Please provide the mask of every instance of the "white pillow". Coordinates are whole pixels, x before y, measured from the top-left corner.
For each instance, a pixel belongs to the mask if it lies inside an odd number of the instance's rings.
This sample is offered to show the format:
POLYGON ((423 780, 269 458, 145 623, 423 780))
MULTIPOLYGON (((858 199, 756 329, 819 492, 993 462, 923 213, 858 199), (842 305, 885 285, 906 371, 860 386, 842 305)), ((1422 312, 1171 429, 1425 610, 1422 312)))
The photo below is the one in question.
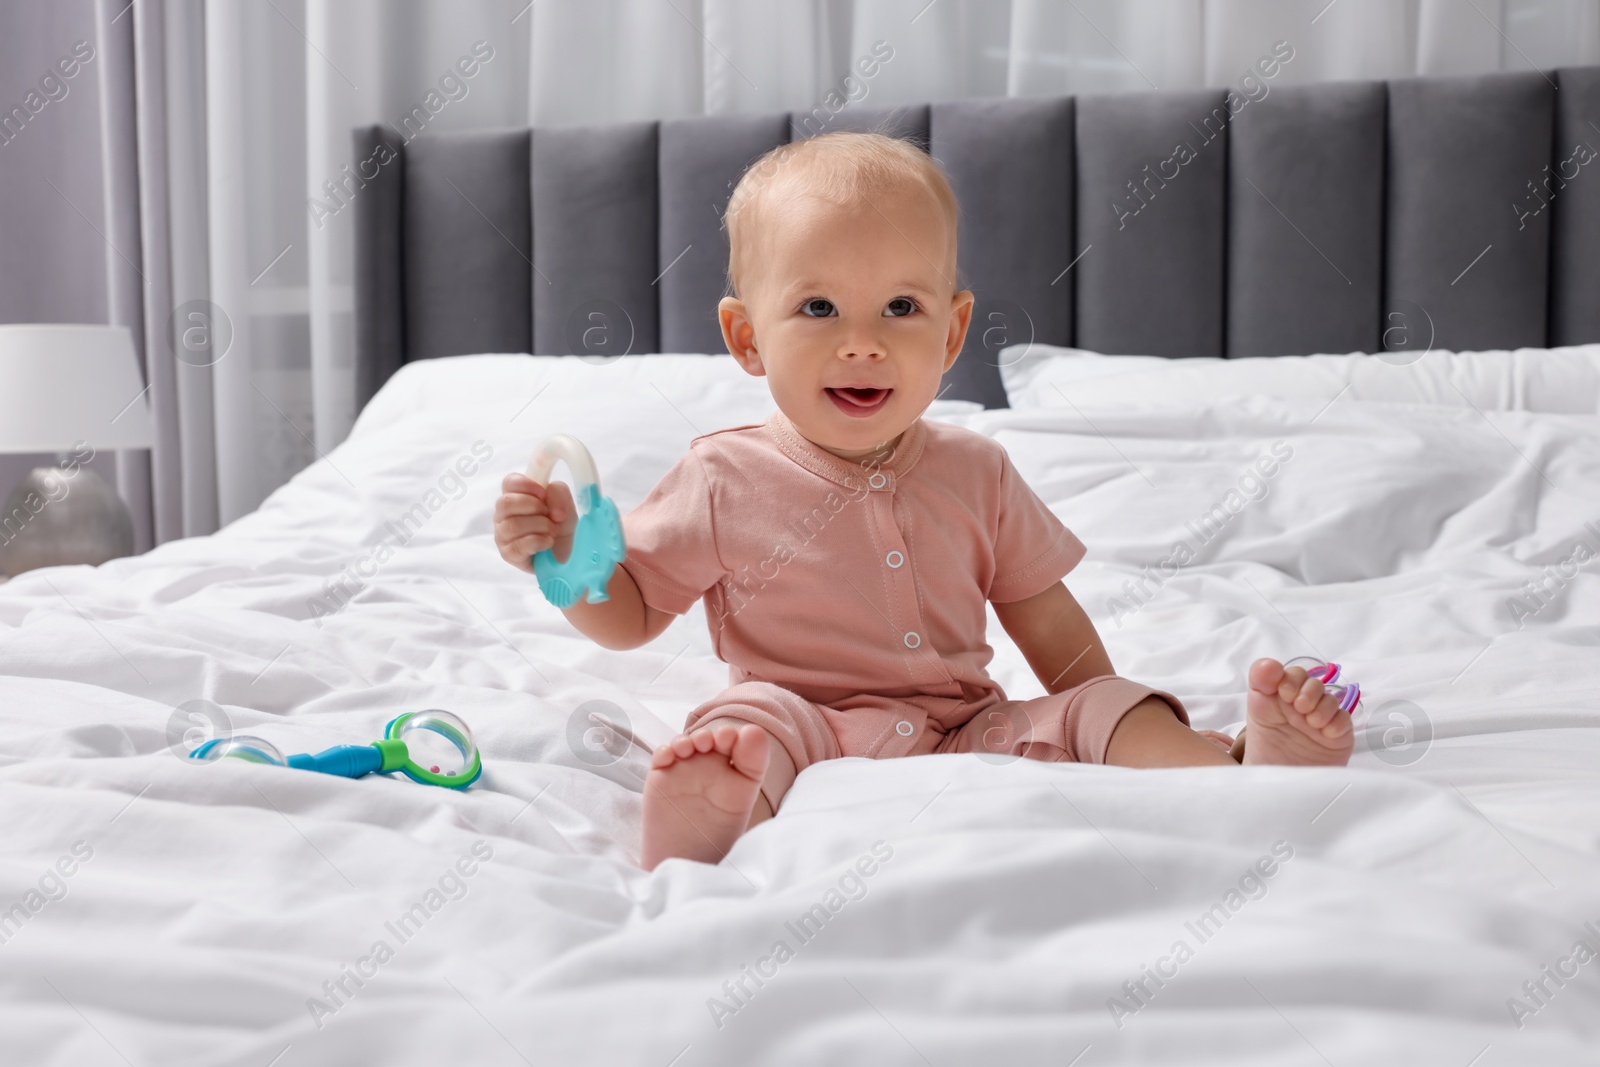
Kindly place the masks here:
POLYGON ((1077 349, 1034 344, 1000 353, 1002 378, 1013 409, 1146 405, 1190 407, 1241 396, 1261 396, 1323 404, 1340 395, 1357 400, 1558 413, 1600 414, 1600 345, 1455 353, 1436 349, 1423 354, 1278 356, 1235 359, 1108 356, 1077 349), (1390 362, 1402 358, 1415 360, 1409 363, 1390 362))
MULTIPOLYGON (((464 355, 420 360, 403 365, 362 410, 349 436, 352 441, 418 414, 468 409, 488 417, 494 411, 509 419, 537 396, 560 405, 604 405, 608 396, 616 398, 619 409, 628 407, 620 401, 635 394, 654 400, 659 396, 678 406, 680 416, 696 427, 708 430, 763 421, 775 408, 765 379, 746 374, 728 354, 636 354, 594 363, 578 357, 511 354, 464 355)), ((981 410, 980 403, 941 399, 930 406, 927 416, 938 419, 981 410)))
POLYGON ((578 357, 511 354, 480 354, 425 359, 404 364, 362 410, 350 435, 353 439, 400 421, 415 413, 467 408, 488 412, 510 405, 506 418, 534 397, 547 393, 565 403, 577 398, 603 403, 608 395, 660 390, 670 398, 690 398, 702 412, 710 407, 726 415, 722 426, 763 420, 773 408, 766 382, 744 373, 729 355, 684 354, 632 355, 595 363, 578 357))

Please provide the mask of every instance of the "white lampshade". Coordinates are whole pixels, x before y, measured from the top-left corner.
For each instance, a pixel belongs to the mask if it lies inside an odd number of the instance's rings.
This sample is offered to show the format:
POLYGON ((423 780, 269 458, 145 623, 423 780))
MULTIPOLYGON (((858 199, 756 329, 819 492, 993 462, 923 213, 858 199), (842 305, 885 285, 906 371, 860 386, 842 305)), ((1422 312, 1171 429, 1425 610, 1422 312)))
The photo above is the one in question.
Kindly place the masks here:
POLYGON ((68 452, 81 440, 97 451, 152 447, 153 427, 145 385, 128 328, 117 326, 48 324, 0 324, 0 453, 68 452))

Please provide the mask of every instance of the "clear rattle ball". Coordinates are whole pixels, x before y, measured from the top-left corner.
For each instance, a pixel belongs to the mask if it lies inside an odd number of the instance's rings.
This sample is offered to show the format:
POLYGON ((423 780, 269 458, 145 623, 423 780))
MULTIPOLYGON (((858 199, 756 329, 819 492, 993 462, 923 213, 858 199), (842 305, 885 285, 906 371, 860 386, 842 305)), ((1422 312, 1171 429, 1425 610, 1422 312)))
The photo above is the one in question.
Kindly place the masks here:
POLYGON ((411 715, 399 728, 398 737, 405 742, 411 761, 433 773, 454 776, 462 775, 470 767, 477 750, 469 728, 462 720, 450 712, 438 709, 431 709, 411 715))
POLYGON ((226 758, 238 759, 247 762, 284 766, 288 765, 285 757, 272 743, 260 738, 246 735, 238 735, 217 742, 198 757, 204 761, 214 761, 226 758))

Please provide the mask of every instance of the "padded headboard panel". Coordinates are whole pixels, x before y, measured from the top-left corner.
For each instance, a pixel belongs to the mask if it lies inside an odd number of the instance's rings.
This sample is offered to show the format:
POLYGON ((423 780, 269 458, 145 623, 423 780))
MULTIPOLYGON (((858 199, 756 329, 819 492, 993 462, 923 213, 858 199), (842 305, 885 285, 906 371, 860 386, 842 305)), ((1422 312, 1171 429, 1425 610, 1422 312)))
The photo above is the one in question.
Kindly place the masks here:
MULTIPOLYGON (((1279 87, 1241 107, 1223 89, 1065 98, 972 100, 838 115, 827 129, 881 129, 925 146, 945 168, 962 203, 961 278, 978 296, 972 330, 945 394, 1003 406, 998 351, 1030 340, 1116 353, 1232 357, 1382 350, 1395 325, 1428 332, 1439 349, 1542 347, 1600 340, 1600 67, 1473 77, 1279 87)), ((419 137, 405 144, 386 126, 354 131, 355 160, 394 159, 361 167, 356 207, 356 332, 360 399, 364 402, 403 361, 484 351, 595 354, 723 351, 714 307, 724 292, 727 245, 720 218, 737 177, 764 151, 815 129, 813 117, 779 114, 419 137)))

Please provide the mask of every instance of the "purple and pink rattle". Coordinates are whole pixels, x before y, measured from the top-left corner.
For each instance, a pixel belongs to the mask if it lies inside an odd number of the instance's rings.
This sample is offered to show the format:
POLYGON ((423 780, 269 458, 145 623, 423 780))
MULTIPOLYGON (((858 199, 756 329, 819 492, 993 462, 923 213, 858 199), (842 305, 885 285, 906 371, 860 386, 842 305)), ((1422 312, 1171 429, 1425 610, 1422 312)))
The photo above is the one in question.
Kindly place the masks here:
POLYGON ((1305 669, 1309 677, 1314 678, 1322 682, 1328 692, 1337 698, 1341 710, 1352 714, 1359 705, 1361 697, 1361 688, 1358 682, 1352 681, 1341 683, 1342 667, 1337 663, 1324 663, 1312 656, 1301 656, 1288 661, 1284 667, 1300 666, 1305 669))

